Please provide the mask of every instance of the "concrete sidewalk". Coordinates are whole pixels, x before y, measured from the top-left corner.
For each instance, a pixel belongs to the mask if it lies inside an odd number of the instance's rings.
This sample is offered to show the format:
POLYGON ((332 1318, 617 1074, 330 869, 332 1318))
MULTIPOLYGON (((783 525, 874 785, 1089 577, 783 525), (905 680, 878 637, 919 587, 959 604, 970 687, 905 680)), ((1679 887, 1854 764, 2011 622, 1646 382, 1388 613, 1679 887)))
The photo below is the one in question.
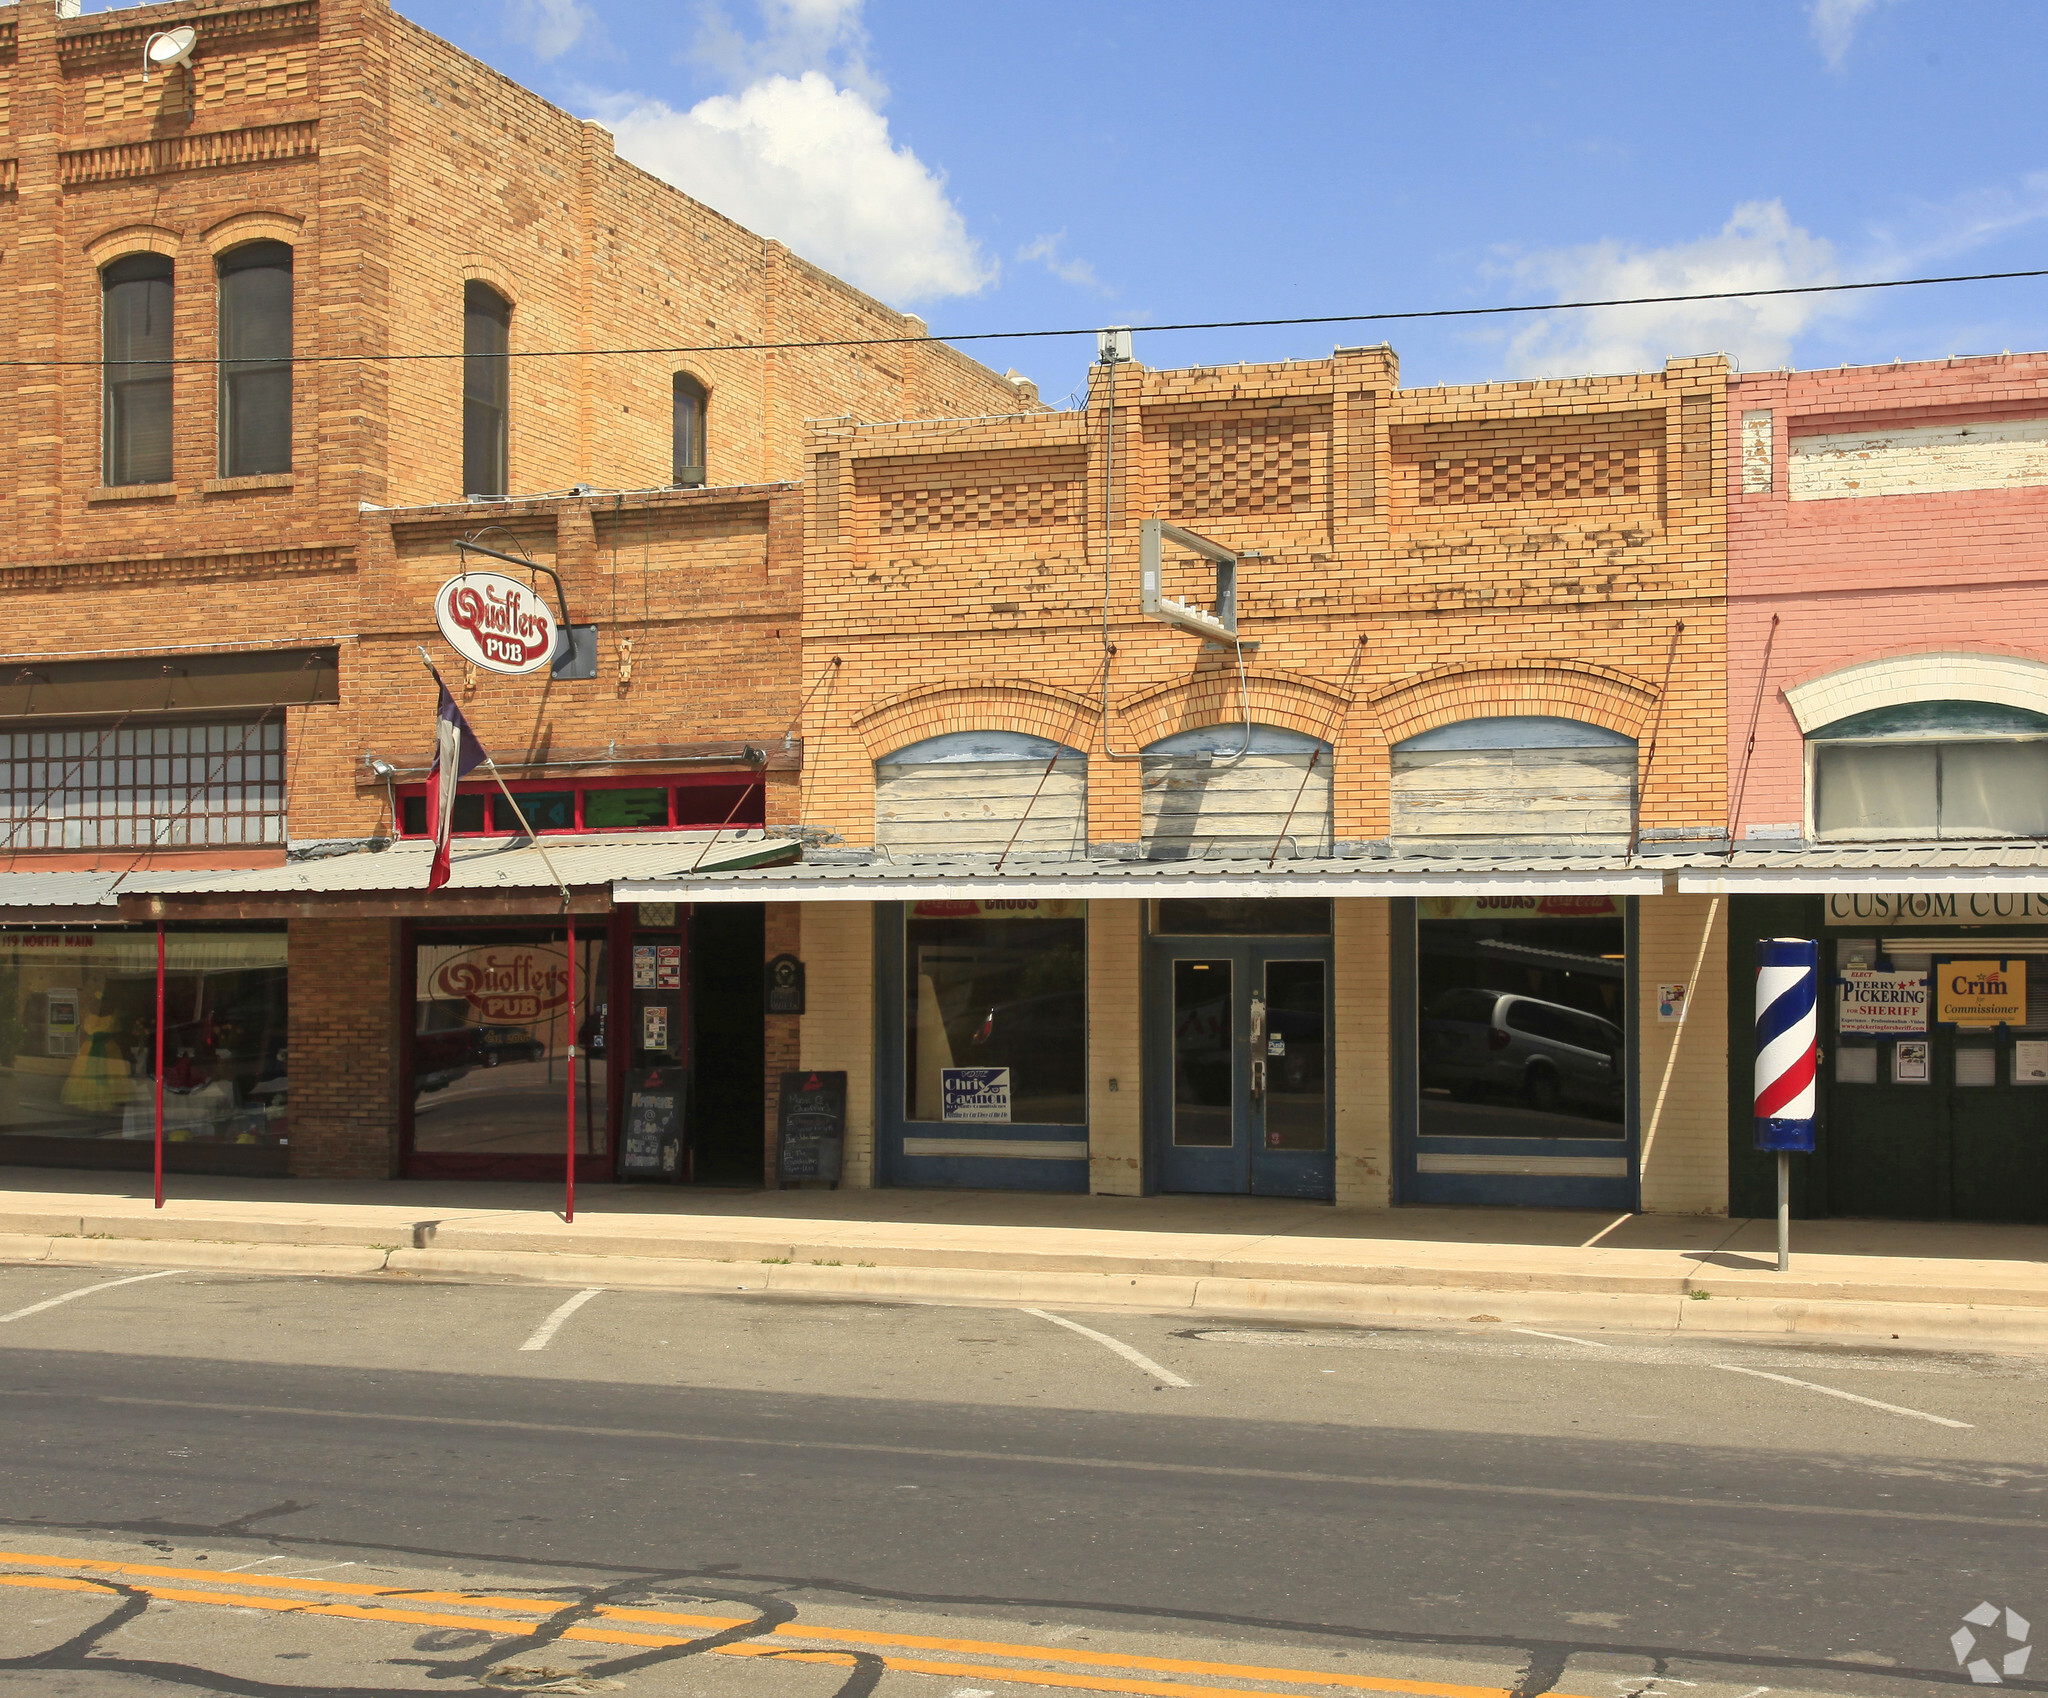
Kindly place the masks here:
POLYGON ((1131 1198, 919 1191, 705 1191, 610 1185, 582 1188, 574 1224, 562 1221, 560 1188, 482 1183, 257 1181, 174 1176, 160 1213, 138 1176, 9 1169, 0 1192, 0 1261, 475 1279, 702 1290, 776 1290, 948 1300, 1075 1304, 1368 1320, 1498 1320, 1505 1324, 1880 1336, 1925 1342, 2048 1346, 2048 1228, 1844 1220, 1795 1223, 1792 1272, 1776 1273, 1773 1221, 1433 1207, 1370 1212, 1267 1199, 1186 1197, 1131 1198))

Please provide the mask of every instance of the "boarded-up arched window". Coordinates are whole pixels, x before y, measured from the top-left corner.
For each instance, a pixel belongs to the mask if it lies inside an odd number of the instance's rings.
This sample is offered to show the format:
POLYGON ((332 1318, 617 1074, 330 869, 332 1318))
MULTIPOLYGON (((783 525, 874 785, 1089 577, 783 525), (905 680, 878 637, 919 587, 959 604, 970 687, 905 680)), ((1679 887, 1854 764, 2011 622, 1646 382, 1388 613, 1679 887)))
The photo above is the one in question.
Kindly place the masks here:
POLYGON ((1048 740, 1017 732, 959 732, 926 739, 881 758, 875 765, 876 844, 892 851, 916 855, 974 854, 1081 855, 1087 847, 1086 755, 1048 740))
POLYGON ((1466 719, 1397 743, 1392 751, 1392 838, 1396 854, 1564 854, 1625 849, 1631 834, 1635 796, 1637 745, 1633 739, 1589 723, 1545 716, 1466 719))
POLYGON ((1276 850, 1284 858, 1321 856, 1332 852, 1332 746, 1308 735, 1269 725, 1253 725, 1248 753, 1242 722, 1180 733, 1150 745, 1142 752, 1143 842, 1148 859, 1272 857, 1276 850))

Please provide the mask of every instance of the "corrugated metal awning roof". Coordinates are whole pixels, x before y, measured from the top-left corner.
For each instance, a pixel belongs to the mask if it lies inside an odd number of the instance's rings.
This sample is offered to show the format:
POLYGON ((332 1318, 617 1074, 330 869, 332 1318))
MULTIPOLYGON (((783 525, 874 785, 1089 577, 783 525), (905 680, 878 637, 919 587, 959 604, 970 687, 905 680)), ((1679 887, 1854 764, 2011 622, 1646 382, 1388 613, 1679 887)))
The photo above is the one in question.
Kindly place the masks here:
POLYGON ((1678 873, 1677 886, 1681 893, 1819 894, 1835 891, 1908 894, 1953 891, 2048 891, 2048 842, 1987 844, 1817 845, 1782 851, 1739 850, 1709 865, 1692 863, 1678 873))
POLYGON ((1623 857, 1538 860, 1343 858, 1282 860, 1127 861, 1106 859, 1010 860, 996 871, 997 856, 853 863, 841 861, 620 880, 612 889, 618 901, 714 902, 954 899, 1085 897, 1242 897, 1556 894, 1652 895, 1663 892, 1666 872, 1685 860, 1659 856, 1649 865, 1623 857))
MULTIPOLYGON (((704 868, 747 866, 797 853, 797 841, 755 829, 708 834, 701 831, 546 837, 538 847, 526 839, 458 839, 452 848, 448 894, 556 889, 556 875, 573 887, 603 886, 620 879, 672 875, 692 867, 701 855, 704 868)), ((267 867, 208 872, 156 871, 131 874, 121 883, 121 895, 172 898, 215 896, 426 893, 433 844, 421 840, 400 842, 380 851, 366 849, 267 867)))
MULTIPOLYGON (((111 893, 119 875, 119 870, 83 871, 17 872, 0 874, 0 910, 113 906, 117 900, 111 893)), ((25 919, 32 916, 8 916, 25 919)))

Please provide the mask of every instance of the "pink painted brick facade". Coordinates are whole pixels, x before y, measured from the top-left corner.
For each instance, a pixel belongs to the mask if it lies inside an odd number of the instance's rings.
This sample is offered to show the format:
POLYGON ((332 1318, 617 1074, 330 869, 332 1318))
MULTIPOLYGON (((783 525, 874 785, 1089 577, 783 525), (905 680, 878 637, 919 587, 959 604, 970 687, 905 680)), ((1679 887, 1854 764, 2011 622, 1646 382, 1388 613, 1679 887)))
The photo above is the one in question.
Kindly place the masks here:
POLYGON ((1790 448, 1794 438, 1871 435, 1941 426, 1998 425, 2048 418, 2048 353, 1731 378, 1728 405, 1728 767, 1731 814, 1738 836, 1750 826, 1804 822, 1803 737, 1783 692, 1843 666, 1886 656, 1958 649, 2048 661, 2048 484, 2015 479, 1996 486, 1794 500, 1790 448), (1744 463, 1745 415, 1771 413, 1769 490, 1760 490, 1761 456, 1744 463))

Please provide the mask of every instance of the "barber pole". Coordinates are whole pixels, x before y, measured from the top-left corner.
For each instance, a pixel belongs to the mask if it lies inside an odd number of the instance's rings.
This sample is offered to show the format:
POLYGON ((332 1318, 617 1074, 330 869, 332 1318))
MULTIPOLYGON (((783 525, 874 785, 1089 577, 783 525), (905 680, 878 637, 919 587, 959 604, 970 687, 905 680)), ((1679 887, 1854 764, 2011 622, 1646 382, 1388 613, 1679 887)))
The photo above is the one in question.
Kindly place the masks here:
POLYGON ((1779 1270, 1789 1269, 1790 1153, 1814 1150, 1816 1104, 1818 943, 1809 939, 1759 939, 1758 943, 1754 1080, 1755 1146, 1778 1155, 1779 1270))

